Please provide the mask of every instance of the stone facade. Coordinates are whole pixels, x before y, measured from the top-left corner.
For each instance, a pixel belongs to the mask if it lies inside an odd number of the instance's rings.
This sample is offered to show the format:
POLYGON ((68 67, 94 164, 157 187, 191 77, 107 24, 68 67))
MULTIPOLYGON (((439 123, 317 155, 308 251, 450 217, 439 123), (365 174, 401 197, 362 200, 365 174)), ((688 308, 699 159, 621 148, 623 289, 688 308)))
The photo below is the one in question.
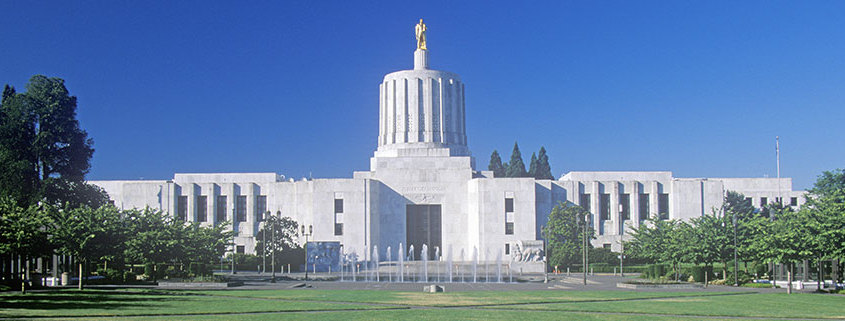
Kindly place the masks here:
POLYGON ((525 253, 521 248, 535 248, 552 207, 559 202, 571 202, 589 208, 597 237, 592 244, 620 250, 620 241, 647 218, 687 219, 708 213, 721 206, 724 194, 729 190, 745 193, 757 207, 783 197, 784 203, 799 206, 804 202, 803 192, 793 191, 790 178, 676 178, 669 172, 571 172, 556 180, 493 177, 492 172, 477 170, 467 145, 464 93, 465 87, 458 74, 428 69, 428 51, 416 50, 414 69, 389 73, 379 86, 380 101, 378 146, 370 162, 370 171, 353 172, 353 178, 293 180, 274 173, 176 174, 171 181, 91 181, 106 190, 117 206, 124 209, 149 207, 169 212, 184 220, 209 225, 225 221, 235 221, 237 251, 254 253, 256 235, 266 213, 291 217, 301 224, 313 226, 313 242, 340 242, 343 253, 355 253, 361 260, 368 260, 374 245, 384 253, 389 246, 395 259, 400 242, 406 249, 414 243, 418 259, 420 243, 439 248, 444 257, 450 253, 457 261, 477 251, 481 260, 491 260, 499 255, 505 260, 521 260, 525 253))

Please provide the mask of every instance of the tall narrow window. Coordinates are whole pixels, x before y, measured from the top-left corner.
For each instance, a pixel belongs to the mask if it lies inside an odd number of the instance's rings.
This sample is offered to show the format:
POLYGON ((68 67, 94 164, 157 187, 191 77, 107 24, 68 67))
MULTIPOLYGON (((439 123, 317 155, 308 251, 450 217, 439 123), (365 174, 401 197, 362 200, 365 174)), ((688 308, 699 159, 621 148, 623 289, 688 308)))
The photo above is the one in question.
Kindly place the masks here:
POLYGON ((620 211, 621 219, 624 220, 630 220, 630 194, 626 194, 623 193, 619 194, 620 211))
POLYGON ((203 195, 201 195, 197 197, 197 205, 196 203, 197 211, 197 221, 200 222, 206 222, 208 221, 207 216, 207 196, 203 195))
POLYGON ((260 195, 256 196, 256 221, 264 221, 264 217, 267 207, 267 199, 266 195, 260 195))
POLYGON ((227 196, 217 196, 216 213, 217 220, 218 222, 222 222, 227 220, 226 213, 227 215, 227 196))
POLYGON ((186 221, 187 219, 187 196, 180 196, 178 197, 177 206, 177 219, 181 221, 186 221))
POLYGON ((236 218, 237 222, 246 222, 246 200, 247 202, 246 196, 242 195, 238 195, 236 199, 236 218))
POLYGON ((791 197, 790 200, 790 206, 798 206, 798 198, 796 197, 791 197))
POLYGON ((768 204, 768 200, 767 197, 761 197, 760 203, 760 207, 764 207, 768 204))
POLYGON ((334 203, 334 235, 338 236, 343 235, 343 219, 344 203, 342 198, 335 198, 334 203))
POLYGON ((668 220, 669 218, 669 194, 664 193, 660 193, 658 199, 658 207, 659 219, 664 220, 668 220))
POLYGON ((506 196, 505 201, 505 214, 504 212, 505 218, 505 234, 510 235, 514 234, 514 199, 506 196))
POLYGON ((505 244, 504 253, 506 255, 510 255, 510 244, 508 243, 505 244))
POLYGON ((610 206, 610 195, 608 194, 600 194, 600 205, 599 203, 600 220, 609 220, 610 218, 610 210, 609 212, 610 206))
POLYGON ((591 199, 590 194, 586 193, 584 194, 580 194, 579 201, 579 205, 588 212, 591 212, 591 199))
POLYGON ((639 194, 639 220, 647 220, 649 217, 650 204, 649 203, 649 194, 645 193, 643 194, 639 194))

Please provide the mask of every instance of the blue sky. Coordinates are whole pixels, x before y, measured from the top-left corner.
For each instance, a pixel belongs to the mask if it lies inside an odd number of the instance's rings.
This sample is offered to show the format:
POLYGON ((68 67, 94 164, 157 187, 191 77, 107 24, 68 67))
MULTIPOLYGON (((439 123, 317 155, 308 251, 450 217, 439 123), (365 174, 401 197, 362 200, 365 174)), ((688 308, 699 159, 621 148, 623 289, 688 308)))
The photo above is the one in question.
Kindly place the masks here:
POLYGON ((519 142, 525 161, 542 145, 548 150, 554 176, 570 171, 639 170, 670 170, 678 177, 775 177, 775 136, 781 136, 782 176, 794 178, 795 188, 809 188, 821 171, 845 167, 845 25, 843 1, 556 1, 516 5, 512 2, 400 1, 160 1, 0 1, 0 82, 22 88, 34 73, 62 78, 79 101, 78 118, 96 144, 89 179, 167 179, 175 172, 277 172, 292 177, 351 177, 353 170, 366 170, 376 145, 378 113, 378 85, 385 73, 412 68, 413 26, 420 17, 427 22, 431 67, 459 73, 466 84, 468 140, 478 166, 484 169, 494 148, 507 160, 515 140, 519 142))

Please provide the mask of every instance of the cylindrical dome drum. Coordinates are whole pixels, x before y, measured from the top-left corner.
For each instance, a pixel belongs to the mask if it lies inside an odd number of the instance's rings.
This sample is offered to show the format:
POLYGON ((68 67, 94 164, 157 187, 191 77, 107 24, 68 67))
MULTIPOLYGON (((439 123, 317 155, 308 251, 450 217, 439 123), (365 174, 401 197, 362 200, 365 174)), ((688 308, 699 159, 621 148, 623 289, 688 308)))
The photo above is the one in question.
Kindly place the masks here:
POLYGON ((464 85, 458 75, 453 73, 427 69, 427 50, 416 50, 415 70, 405 70, 387 74, 380 86, 380 105, 378 151, 429 148, 450 148, 450 156, 468 156, 465 121, 464 85))

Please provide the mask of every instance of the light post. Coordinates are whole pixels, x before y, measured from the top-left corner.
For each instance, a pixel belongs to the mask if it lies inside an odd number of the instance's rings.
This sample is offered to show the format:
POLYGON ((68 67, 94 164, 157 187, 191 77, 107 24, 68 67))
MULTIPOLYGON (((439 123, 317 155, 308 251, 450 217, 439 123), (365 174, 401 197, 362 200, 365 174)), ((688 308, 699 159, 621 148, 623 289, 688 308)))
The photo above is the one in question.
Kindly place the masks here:
POLYGON ((582 239, 583 239, 583 278, 583 285, 587 286, 587 280, 588 258, 588 252, 587 229, 589 218, 589 213, 585 213, 583 222, 584 226, 582 239))
POLYGON ((276 272, 275 265, 276 240, 275 236, 276 224, 276 218, 281 215, 280 209, 277 213, 276 217, 270 216, 271 222, 271 238, 273 242, 271 256, 272 272, 272 276, 271 283, 276 283, 276 279, 275 272, 276 272))
POLYGON ((737 252, 737 220, 736 213, 734 210, 733 216, 733 220, 734 244, 733 249, 734 247, 734 278, 735 282, 734 286, 738 286, 737 269, 738 271, 737 252))
POLYGON ((540 231, 543 235, 543 283, 549 283, 549 261, 548 259, 549 255, 549 251, 546 247, 546 243, 549 238, 549 232, 545 226, 540 226, 540 231))
POLYGON ((237 235, 236 221, 237 221, 235 216, 236 214, 236 208, 233 208, 233 212, 232 217, 233 221, 232 228, 233 232, 232 237, 232 259, 231 274, 235 274, 237 273, 235 265, 236 265, 236 245, 235 238, 237 235))
POLYGON ((266 233, 267 225, 266 218, 269 216, 270 212, 268 211, 265 213, 262 232, 263 245, 264 249, 262 251, 262 274, 267 272, 266 271, 266 252, 267 246, 266 233))
POLYGON ((620 261, 620 276, 623 277, 624 277, 623 267, 624 253, 624 244, 622 239, 622 235, 620 235, 620 253, 619 257, 620 261))
POLYGON ((305 272, 305 281, 309 280, 308 279, 308 269, 307 265, 308 251, 307 247, 308 241, 308 237, 312 235, 313 233, 313 226, 311 225, 308 226, 308 233, 306 233, 305 225, 301 225, 301 233, 305 238, 305 260, 304 264, 305 272))

